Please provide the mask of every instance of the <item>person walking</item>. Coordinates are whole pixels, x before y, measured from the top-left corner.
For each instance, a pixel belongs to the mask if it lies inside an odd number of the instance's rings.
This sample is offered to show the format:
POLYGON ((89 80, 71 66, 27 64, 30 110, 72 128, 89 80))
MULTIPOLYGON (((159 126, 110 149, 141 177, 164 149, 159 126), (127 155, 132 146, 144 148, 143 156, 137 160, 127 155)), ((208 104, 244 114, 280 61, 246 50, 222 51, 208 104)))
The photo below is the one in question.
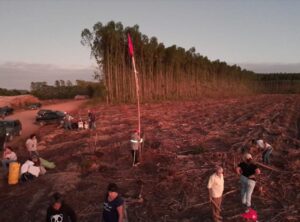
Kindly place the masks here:
POLYGON ((25 144, 27 149, 29 153, 29 155, 30 157, 35 156, 39 156, 37 149, 37 139, 35 134, 31 134, 29 138, 27 139, 25 144))
POLYGON ((138 131, 134 131, 134 132, 131 136, 131 141, 130 139, 131 145, 131 150, 133 161, 133 166, 137 166, 139 163, 140 148, 142 141, 143 143, 143 138, 140 138, 139 132, 138 131))
POLYGON ((212 207, 212 215, 214 222, 218 222, 222 221, 222 218, 220 214, 221 212, 221 207, 222 197, 224 189, 224 185, 223 168, 219 166, 217 166, 215 170, 215 173, 210 176, 207 187, 209 192, 209 199, 211 203, 212 207))
POLYGON ((104 201, 103 208, 103 218, 102 216, 103 222, 123 222, 124 216, 124 201, 120 196, 118 192, 118 186, 114 183, 110 183, 107 188, 107 193, 104 201))
POLYGON ((251 198, 256 184, 256 180, 255 176, 260 174, 260 170, 254 162, 253 163, 252 155, 248 153, 244 154, 243 160, 238 166, 236 169, 236 173, 240 176, 241 188, 241 194, 242 204, 246 206, 247 210, 248 211, 251 206, 251 198))
POLYGON ((1 163, 2 161, 2 165, 5 177, 7 176, 8 171, 8 167, 11 162, 16 162, 17 160, 17 156, 15 152, 13 152, 11 147, 10 146, 6 146, 4 149, 3 153, 3 157, 1 163))
POLYGON ((77 220, 76 214, 75 213, 73 209, 65 203, 61 194, 57 192, 58 193, 54 193, 52 197, 53 198, 52 201, 51 205, 47 208, 46 222, 76 222, 77 220))

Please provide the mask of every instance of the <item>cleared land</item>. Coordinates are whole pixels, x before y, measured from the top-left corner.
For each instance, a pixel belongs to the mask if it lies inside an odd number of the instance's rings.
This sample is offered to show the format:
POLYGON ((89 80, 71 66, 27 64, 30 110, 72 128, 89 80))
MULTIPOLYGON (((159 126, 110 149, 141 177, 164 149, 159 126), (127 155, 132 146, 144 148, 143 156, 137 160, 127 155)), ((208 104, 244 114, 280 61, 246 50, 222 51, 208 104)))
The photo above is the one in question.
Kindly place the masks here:
MULTIPOLYGON (((39 132, 41 156, 56 163, 57 168, 31 182, 11 186, 1 183, 0 206, 0 221, 32 221, 44 221, 46 211, 51 194, 56 191, 64 192, 67 201, 76 211, 80 221, 99 221, 101 217, 102 205, 108 182, 115 182, 120 186, 122 195, 127 201, 128 221, 155 222, 162 221, 211 222, 206 184, 215 164, 221 164, 225 169, 225 197, 222 205, 224 221, 242 221, 239 216, 242 211, 239 192, 240 188, 239 179, 234 172, 234 167, 240 162, 240 149, 248 146, 251 139, 264 136, 274 147, 271 168, 261 167, 262 174, 259 178, 253 197, 253 203, 258 211, 260 221, 299 221, 300 197, 300 95, 262 95, 260 96, 226 99, 209 99, 200 101, 170 102, 142 105, 142 128, 145 133, 146 141, 143 148, 143 161, 141 165, 133 168, 130 153, 130 132, 136 128, 136 107, 133 105, 95 106, 97 118, 97 131, 66 131, 55 126, 43 126, 39 132), (140 193, 143 199, 138 199, 140 193)), ((26 154, 21 144, 18 148, 19 155, 24 161, 26 154)), ((253 150, 254 158, 260 163, 261 157, 259 150, 253 150)), ((87 111, 81 110, 81 115, 87 111)))

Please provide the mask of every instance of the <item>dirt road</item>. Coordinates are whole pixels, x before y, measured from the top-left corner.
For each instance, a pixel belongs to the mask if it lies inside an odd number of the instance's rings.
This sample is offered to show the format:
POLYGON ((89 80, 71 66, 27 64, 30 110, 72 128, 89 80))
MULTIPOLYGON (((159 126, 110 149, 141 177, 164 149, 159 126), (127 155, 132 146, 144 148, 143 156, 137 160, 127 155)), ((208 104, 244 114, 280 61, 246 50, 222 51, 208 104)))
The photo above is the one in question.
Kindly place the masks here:
MULTIPOLYGON (((36 114, 39 110, 27 110, 23 111, 19 111, 12 115, 7 117, 6 119, 18 119, 21 121, 23 130, 22 129, 22 134, 21 138, 25 138, 27 137, 38 130, 40 126, 36 124, 35 125, 35 120, 36 114)), ((70 112, 77 110, 85 101, 84 100, 74 101, 76 100, 72 101, 44 106, 43 105, 42 109, 46 109, 63 111, 70 112)))

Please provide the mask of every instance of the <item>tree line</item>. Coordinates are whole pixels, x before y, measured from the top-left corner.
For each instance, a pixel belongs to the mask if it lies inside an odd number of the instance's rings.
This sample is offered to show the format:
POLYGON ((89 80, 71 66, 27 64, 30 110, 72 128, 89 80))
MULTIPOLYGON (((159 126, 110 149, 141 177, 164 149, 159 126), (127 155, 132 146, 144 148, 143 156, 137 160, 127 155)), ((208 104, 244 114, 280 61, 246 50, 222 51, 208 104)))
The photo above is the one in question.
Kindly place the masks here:
POLYGON ((13 96, 20 95, 29 94, 29 91, 25 90, 11 89, 0 88, 0 96, 13 96))
POLYGON ((181 47, 174 45, 167 47, 162 43, 158 41, 156 37, 149 37, 139 31, 139 26, 127 27, 123 27, 121 22, 110 21, 104 26, 100 21, 94 25, 92 30, 84 29, 81 34, 81 43, 91 49, 91 55, 96 61, 98 65, 98 79, 103 81, 107 100, 111 102, 126 102, 135 100, 135 85, 131 61, 128 54, 127 35, 129 33, 133 41, 136 64, 140 81, 141 95, 142 101, 148 101, 169 99, 196 98, 204 95, 233 94, 247 94, 255 92, 264 92, 266 88, 274 88, 272 81, 278 78, 273 76, 268 79, 263 81, 262 75, 255 74, 254 72, 243 69, 236 65, 229 65, 225 62, 219 61, 210 61, 207 57, 197 53, 194 47, 187 50, 181 47))
POLYGON ((56 80, 53 85, 48 85, 47 82, 31 82, 31 94, 39 98, 40 99, 71 99, 75 97, 77 95, 86 95, 90 97, 103 97, 104 94, 105 96, 104 88, 103 84, 98 82, 92 82, 80 80, 76 80, 76 84, 72 85, 74 84, 69 80, 65 82, 64 80, 56 80))

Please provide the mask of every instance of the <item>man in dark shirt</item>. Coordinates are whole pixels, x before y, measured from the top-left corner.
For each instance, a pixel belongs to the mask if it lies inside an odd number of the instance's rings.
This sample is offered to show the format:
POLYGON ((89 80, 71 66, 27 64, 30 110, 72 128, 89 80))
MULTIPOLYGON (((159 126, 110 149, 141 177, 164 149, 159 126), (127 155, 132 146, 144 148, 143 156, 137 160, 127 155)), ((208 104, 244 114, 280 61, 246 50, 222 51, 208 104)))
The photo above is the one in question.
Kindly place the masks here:
POLYGON ((75 212, 68 205, 64 203, 63 199, 60 193, 55 193, 53 196, 53 200, 52 204, 48 207, 47 212, 46 222, 75 222, 77 221, 75 212))
POLYGON ((123 218, 124 214, 123 210, 124 200, 119 196, 118 192, 118 188, 116 184, 112 183, 111 182, 108 186, 108 189, 106 197, 104 202, 103 209, 103 221, 106 222, 123 222, 123 218))
POLYGON ((90 110, 88 110, 88 117, 89 129, 96 129, 96 117, 94 113, 90 110))
POLYGON ((237 174, 240 175, 240 179, 242 187, 241 190, 241 194, 242 202, 245 206, 246 204, 247 209, 251 208, 251 198, 256 182, 255 175, 261 174, 259 169, 253 162, 251 154, 247 153, 244 156, 243 161, 238 166, 236 170, 237 174))

